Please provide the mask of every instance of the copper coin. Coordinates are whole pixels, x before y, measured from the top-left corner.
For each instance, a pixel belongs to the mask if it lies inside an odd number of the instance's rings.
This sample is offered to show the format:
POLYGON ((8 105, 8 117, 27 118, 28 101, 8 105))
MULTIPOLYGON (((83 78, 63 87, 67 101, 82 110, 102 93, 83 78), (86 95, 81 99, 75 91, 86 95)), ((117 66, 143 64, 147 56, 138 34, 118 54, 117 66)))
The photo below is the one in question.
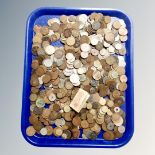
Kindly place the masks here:
POLYGON ((103 138, 106 140, 114 140, 115 138, 114 133, 111 131, 106 131, 105 133, 104 131, 103 138))
POLYGON ((85 120, 81 121, 81 127, 84 128, 88 128, 89 127, 89 123, 85 120))
POLYGON ((60 106, 58 104, 54 104, 53 106, 53 110, 57 112, 60 111, 60 106))
POLYGON ((81 121, 80 117, 76 116, 75 116, 72 121, 73 125, 76 126, 80 126, 81 122, 81 121))
POLYGON ((75 139, 79 138, 80 134, 80 130, 78 128, 74 128, 71 130, 72 134, 72 138, 75 139))

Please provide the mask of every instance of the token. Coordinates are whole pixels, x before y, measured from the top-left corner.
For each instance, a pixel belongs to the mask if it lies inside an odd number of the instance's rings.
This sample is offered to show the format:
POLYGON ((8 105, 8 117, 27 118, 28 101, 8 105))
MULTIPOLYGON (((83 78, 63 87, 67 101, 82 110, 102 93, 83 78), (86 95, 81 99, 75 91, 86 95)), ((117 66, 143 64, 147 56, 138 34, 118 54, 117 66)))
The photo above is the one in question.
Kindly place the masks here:
POLYGON ((45 50, 46 54, 51 55, 55 52, 55 47, 51 45, 49 45, 45 47, 45 50))
POLYGON ((34 136, 36 132, 36 131, 33 126, 29 126, 28 128, 27 126, 26 133, 28 136, 34 136))

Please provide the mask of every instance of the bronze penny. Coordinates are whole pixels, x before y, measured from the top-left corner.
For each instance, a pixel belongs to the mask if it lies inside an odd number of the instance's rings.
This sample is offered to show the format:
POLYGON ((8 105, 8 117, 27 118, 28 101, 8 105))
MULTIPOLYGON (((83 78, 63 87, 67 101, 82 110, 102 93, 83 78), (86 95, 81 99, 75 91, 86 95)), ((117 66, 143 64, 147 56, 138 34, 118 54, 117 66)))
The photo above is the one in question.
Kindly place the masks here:
POLYGON ((36 124, 34 123, 38 122, 38 118, 37 115, 31 115, 29 118, 29 122, 32 124, 36 124))
POLYGON ((104 131, 103 138, 106 140, 114 140, 115 138, 114 133, 111 131, 106 131, 105 133, 104 131))
POLYGON ((39 61, 37 60, 33 60, 31 66, 33 69, 37 69, 39 66, 39 61))
POLYGON ((57 112, 61 111, 60 110, 60 106, 57 104, 53 104, 53 110, 57 112))
POLYGON ((81 121, 80 117, 76 116, 75 116, 72 121, 73 125, 76 126, 80 126, 81 122, 81 121))
POLYGON ((65 113, 64 117, 66 121, 71 121, 72 120, 71 116, 71 112, 66 112, 68 113, 65 113))
POLYGON ((89 123, 85 120, 81 121, 81 127, 84 128, 88 128, 89 127, 89 123))
POLYGON ((78 128, 74 128, 71 130, 72 134, 72 138, 75 139, 79 138, 80 134, 80 130, 78 128))
POLYGON ((65 29, 63 33, 64 37, 68 38, 69 37, 73 34, 72 33, 71 29, 65 29))
POLYGON ((49 74, 45 74, 43 77, 43 79, 42 79, 44 83, 48 83, 51 79, 51 76, 49 74))

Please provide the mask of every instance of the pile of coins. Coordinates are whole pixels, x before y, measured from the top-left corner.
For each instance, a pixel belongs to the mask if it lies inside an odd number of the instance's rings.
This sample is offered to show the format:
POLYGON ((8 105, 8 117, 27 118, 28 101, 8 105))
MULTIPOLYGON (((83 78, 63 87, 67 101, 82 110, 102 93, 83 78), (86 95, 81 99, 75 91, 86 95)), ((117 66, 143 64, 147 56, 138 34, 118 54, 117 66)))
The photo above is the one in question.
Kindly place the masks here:
POLYGON ((79 138, 95 140, 102 131, 104 140, 113 140, 121 137, 125 131, 125 113, 121 107, 125 101, 125 91, 127 88, 127 77, 125 74, 125 56, 126 52, 125 43, 128 39, 126 26, 125 22, 121 19, 104 15, 100 13, 93 13, 89 15, 81 14, 76 16, 72 15, 69 16, 63 15, 58 18, 52 18, 48 20, 47 25, 42 26, 38 25, 34 25, 34 33, 32 45, 32 50, 33 58, 31 66, 32 70, 30 82, 31 86, 30 101, 30 114, 29 118, 30 126, 27 127, 26 132, 29 137, 37 134, 61 137, 65 139, 77 139, 79 138), (63 46, 54 46, 54 42, 57 42, 63 46))

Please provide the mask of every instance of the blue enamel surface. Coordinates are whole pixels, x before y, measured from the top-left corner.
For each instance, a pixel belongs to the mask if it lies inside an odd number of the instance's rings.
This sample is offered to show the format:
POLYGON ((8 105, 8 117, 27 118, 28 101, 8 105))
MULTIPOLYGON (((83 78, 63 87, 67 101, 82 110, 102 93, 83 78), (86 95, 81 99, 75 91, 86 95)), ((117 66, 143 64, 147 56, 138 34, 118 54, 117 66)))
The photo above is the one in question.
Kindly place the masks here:
MULTIPOLYGON (((29 143, 36 146, 45 147, 90 147, 111 148, 115 148, 120 147, 128 143, 132 136, 134 131, 134 95, 133 64, 133 30, 132 24, 128 16, 122 12, 118 10, 108 9, 95 9, 97 8, 89 9, 85 8, 81 9, 67 8, 49 8, 40 8, 32 12, 28 18, 27 23, 26 29, 25 46, 25 50, 23 84, 23 94, 22 103, 21 126, 21 130, 24 137, 29 143), (108 15, 119 18, 124 20, 127 26, 128 32, 128 39, 126 43, 127 54, 125 58, 126 60, 126 72, 128 79, 128 87, 125 93, 126 98, 124 106, 122 107, 126 113, 126 131, 122 137, 113 141, 108 141, 103 139, 102 136, 103 132, 99 134, 98 138, 95 140, 84 140, 80 138, 75 140, 66 140, 52 136, 45 136, 37 135, 30 137, 26 135, 26 129, 29 125, 29 120, 28 120, 30 113, 30 103, 29 99, 30 91, 30 83, 31 69, 32 55, 31 51, 33 32, 33 28, 34 24, 43 25, 47 25, 47 20, 52 17, 56 17, 59 18, 59 16, 64 14, 67 15, 74 15, 83 14, 83 13, 88 15, 93 12, 100 12, 104 14, 104 15, 108 15)), ((60 42, 57 42, 52 45, 58 46, 62 46, 60 42)))

